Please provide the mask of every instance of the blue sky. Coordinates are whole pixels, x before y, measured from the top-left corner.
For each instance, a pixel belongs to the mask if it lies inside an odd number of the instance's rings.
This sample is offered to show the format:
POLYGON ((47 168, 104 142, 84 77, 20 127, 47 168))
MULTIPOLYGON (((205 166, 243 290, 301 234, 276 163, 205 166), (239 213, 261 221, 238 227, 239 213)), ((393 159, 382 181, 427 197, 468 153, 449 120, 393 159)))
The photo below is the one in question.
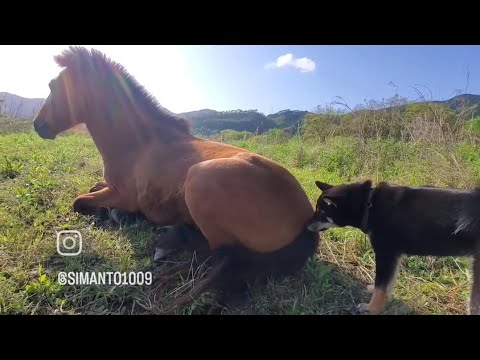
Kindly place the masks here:
MULTIPOLYGON (((366 99, 379 99, 393 95, 397 89, 388 84, 391 80, 398 88, 399 95, 411 98, 418 96, 411 87, 420 84, 429 87, 435 99, 447 99, 455 95, 456 88, 464 90, 467 82, 467 71, 471 71, 467 92, 480 94, 480 46, 260 46, 242 47, 231 46, 227 47, 211 47, 188 49, 198 61, 194 63, 196 81, 205 84, 209 96, 208 101, 221 109, 236 108, 255 108, 268 113, 287 108, 309 110, 318 105, 330 102, 337 96, 342 96, 352 108, 366 99), (312 71, 304 72, 294 66, 273 67, 265 69, 264 65, 286 54, 292 54, 295 59, 306 57, 315 63, 315 67, 312 71)), ((428 98, 430 93, 419 86, 428 98)))
MULTIPOLYGON (((191 111, 206 108, 218 110, 255 109, 267 114, 286 109, 313 110, 316 106, 332 102, 336 96, 342 96, 351 108, 367 99, 381 99, 393 95, 397 89, 387 84, 392 81, 397 86, 400 95, 413 99, 417 95, 411 87, 420 84, 429 87, 435 100, 448 99, 455 95, 455 89, 465 90, 468 70, 470 75, 467 93, 480 94, 480 46, 283 46, 149 46, 85 45, 103 51, 114 60, 123 64, 132 75, 166 107, 175 112, 191 111)), ((51 59, 68 45, 28 46, 9 46, 1 45, 0 52, 10 56, 0 58, 0 91, 6 91, 27 97, 48 97, 48 82, 61 71, 51 59)))

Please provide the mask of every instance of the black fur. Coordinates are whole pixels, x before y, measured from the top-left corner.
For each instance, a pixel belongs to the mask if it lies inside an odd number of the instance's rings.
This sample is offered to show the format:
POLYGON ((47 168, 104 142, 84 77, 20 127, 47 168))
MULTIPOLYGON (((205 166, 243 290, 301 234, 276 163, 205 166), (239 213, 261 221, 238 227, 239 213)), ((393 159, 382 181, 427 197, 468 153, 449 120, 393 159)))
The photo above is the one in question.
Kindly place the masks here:
MULTIPOLYGON (((362 219, 367 219, 366 228, 362 230, 368 234, 375 253, 376 269, 375 288, 385 290, 392 281, 399 258, 403 255, 432 256, 479 256, 480 232, 480 190, 464 190, 427 187, 412 187, 391 185, 385 182, 380 183, 376 188, 371 188, 372 182, 368 181, 334 186, 316 181, 317 186, 324 192, 318 199, 315 214, 308 227, 312 231, 323 231, 332 226, 332 222, 339 227, 350 226, 361 228, 362 219), (373 191, 371 198, 371 207, 367 206, 369 191, 373 191)), ((480 274, 474 274, 474 279, 478 279, 480 274)))
POLYGON ((292 275, 299 271, 315 253, 320 239, 318 233, 313 233, 304 228, 300 234, 287 246, 271 253, 258 253, 251 251, 240 245, 226 246, 210 252, 205 247, 208 242, 197 227, 186 224, 179 224, 164 228, 158 238, 156 247, 163 250, 169 249, 168 253, 172 253, 187 247, 191 250, 203 243, 201 254, 198 258, 209 258, 208 264, 214 269, 221 264, 221 271, 209 279, 209 285, 222 291, 222 302, 229 302, 231 298, 237 298, 243 295, 248 288, 248 283, 252 281, 266 281, 270 277, 280 278, 285 276, 292 275))

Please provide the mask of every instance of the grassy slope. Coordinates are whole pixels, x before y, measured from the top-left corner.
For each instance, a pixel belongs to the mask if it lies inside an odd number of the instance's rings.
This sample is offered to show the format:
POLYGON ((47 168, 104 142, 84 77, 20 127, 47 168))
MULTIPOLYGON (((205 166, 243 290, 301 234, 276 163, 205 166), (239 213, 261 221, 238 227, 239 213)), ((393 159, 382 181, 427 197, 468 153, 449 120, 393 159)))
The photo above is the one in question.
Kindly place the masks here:
MULTIPOLYGON (((155 228, 142 222, 123 227, 107 223, 96 223, 94 219, 76 215, 70 209, 75 196, 85 192, 102 177, 102 161, 89 135, 60 136, 56 141, 44 141, 22 124, 20 129, 0 118, 0 180, 0 313, 52 314, 57 313, 152 313, 169 299, 153 304, 149 287, 59 286, 56 277, 58 271, 152 271, 152 243, 155 228), (82 232, 84 249, 79 257, 57 256, 55 230, 76 229, 82 232)), ((383 141, 364 144, 350 139, 335 138, 324 144, 306 144, 295 138, 286 142, 261 137, 235 143, 272 158, 287 167, 299 179, 313 204, 318 194, 313 180, 318 179, 335 183, 367 178, 377 181, 394 179, 397 183, 443 185, 470 187, 480 179, 480 149, 469 145, 458 145, 451 149, 439 147, 431 148, 410 144, 383 141)), ((370 299, 364 288, 373 281, 374 267, 373 254, 367 241, 360 231, 350 228, 329 230, 323 234, 317 258, 313 259, 297 277, 261 285, 253 285, 251 291, 253 302, 251 311, 258 314, 353 314, 355 305, 370 299)), ((465 314, 469 288, 468 259, 452 258, 438 259, 413 257, 404 259, 397 286, 385 313, 465 314)), ((210 292, 197 301, 178 312, 184 314, 222 311, 221 306, 213 301, 210 292)))

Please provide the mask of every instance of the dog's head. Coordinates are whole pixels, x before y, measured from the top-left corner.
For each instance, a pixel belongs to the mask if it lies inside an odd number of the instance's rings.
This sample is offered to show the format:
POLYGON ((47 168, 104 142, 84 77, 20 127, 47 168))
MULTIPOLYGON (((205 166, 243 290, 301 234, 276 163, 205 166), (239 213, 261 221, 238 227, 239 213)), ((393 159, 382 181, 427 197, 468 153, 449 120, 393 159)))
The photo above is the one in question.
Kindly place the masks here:
POLYGON ((362 221, 372 182, 368 179, 367 181, 348 184, 343 184, 335 186, 318 181, 315 182, 317 186, 322 192, 317 201, 315 212, 311 220, 307 225, 307 229, 313 232, 317 232, 326 230, 330 228, 349 226, 360 227, 362 221))

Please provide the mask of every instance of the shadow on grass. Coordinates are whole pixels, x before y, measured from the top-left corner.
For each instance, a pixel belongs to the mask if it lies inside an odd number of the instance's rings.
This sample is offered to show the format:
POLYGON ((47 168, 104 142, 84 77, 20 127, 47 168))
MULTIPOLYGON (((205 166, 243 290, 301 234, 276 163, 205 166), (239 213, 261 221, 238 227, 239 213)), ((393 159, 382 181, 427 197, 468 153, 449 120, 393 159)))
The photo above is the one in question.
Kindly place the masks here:
MULTIPOLYGON (((60 272, 71 273, 88 273, 97 275, 96 284, 78 284, 79 278, 69 278, 66 284, 62 284, 45 298, 44 290, 35 292, 29 295, 29 302, 39 309, 35 313, 48 314, 115 314, 123 315, 136 314, 150 314, 148 297, 149 285, 131 285, 126 277, 132 272, 153 273, 153 251, 154 227, 145 222, 139 220, 128 224, 122 224, 121 232, 128 244, 127 248, 132 250, 116 249, 115 238, 107 232, 101 234, 97 239, 95 236, 83 237, 83 249, 80 255, 74 256, 64 256, 54 252, 41 264, 44 271, 56 285, 61 280, 58 276, 60 272), (104 273, 104 279, 109 278, 112 282, 105 284, 98 277, 99 273, 104 273), (113 277, 115 272, 122 273, 125 277, 113 277), (93 247, 91 241, 96 244, 97 248, 93 247)), ((111 222, 92 218, 96 229, 119 231, 119 225, 111 222)))
MULTIPOLYGON (((195 300, 178 310, 175 314, 216 315, 357 315, 356 307, 359 303, 370 301, 370 295, 366 289, 368 284, 352 275, 337 265, 315 257, 309 260, 303 269, 296 274, 288 277, 268 280, 251 284, 247 293, 235 298, 223 299, 220 291, 213 289, 205 293, 195 300)), ((65 286, 59 296, 74 313, 87 314, 156 314, 174 298, 176 289, 188 287, 194 275, 183 277, 178 276, 169 287, 169 294, 162 299, 152 299, 152 286, 115 286, 87 285, 65 286)), ((122 231, 131 244, 134 258, 138 260, 135 271, 150 271, 155 278, 179 262, 192 260, 192 253, 184 252, 168 258, 160 266, 153 264, 154 244, 157 228, 139 218, 123 226, 122 231)), ((66 257, 55 254, 45 262, 44 267, 48 272, 69 271, 127 271, 117 264, 113 264, 96 253, 87 251, 76 257, 66 257)), ((388 302, 383 314, 421 314, 402 302, 394 299, 388 302)), ((107 229, 118 230, 119 225, 108 221, 96 221, 96 227, 107 229)))
MULTIPOLYGON (((250 301, 247 309, 241 307, 228 310, 224 313, 237 314, 282 315, 358 315, 356 307, 359 303, 370 301, 370 295, 366 289, 368 284, 363 281, 353 277, 335 264, 312 258, 301 271, 295 275, 283 279, 275 280, 270 279, 266 284, 256 284, 250 287, 250 301)), ((386 306, 383 315, 404 314, 421 314, 402 301, 391 299, 386 306)))

